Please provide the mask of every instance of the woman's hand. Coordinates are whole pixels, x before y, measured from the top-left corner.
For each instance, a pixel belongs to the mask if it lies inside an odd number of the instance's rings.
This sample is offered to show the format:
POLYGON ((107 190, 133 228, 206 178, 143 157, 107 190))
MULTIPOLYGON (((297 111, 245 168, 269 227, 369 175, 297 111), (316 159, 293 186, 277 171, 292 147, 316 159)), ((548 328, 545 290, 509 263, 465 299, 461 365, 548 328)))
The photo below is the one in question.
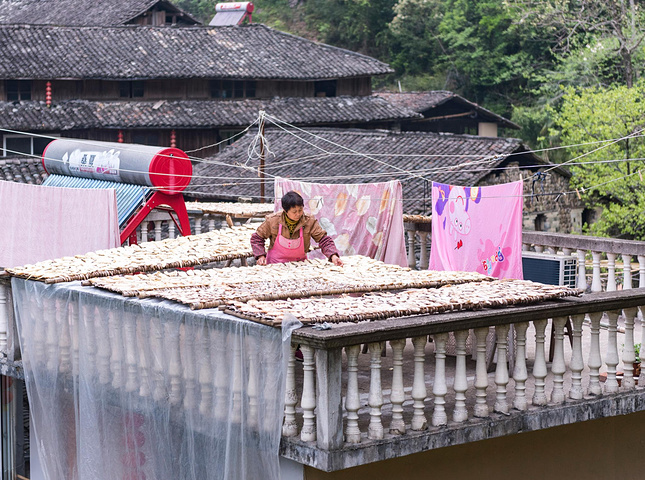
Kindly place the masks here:
POLYGON ((332 263, 336 266, 343 266, 343 263, 339 256, 337 254, 333 254, 330 259, 332 263))
POLYGON ((266 260, 266 256, 263 255, 263 256, 258 257, 255 264, 263 266, 267 264, 266 260))

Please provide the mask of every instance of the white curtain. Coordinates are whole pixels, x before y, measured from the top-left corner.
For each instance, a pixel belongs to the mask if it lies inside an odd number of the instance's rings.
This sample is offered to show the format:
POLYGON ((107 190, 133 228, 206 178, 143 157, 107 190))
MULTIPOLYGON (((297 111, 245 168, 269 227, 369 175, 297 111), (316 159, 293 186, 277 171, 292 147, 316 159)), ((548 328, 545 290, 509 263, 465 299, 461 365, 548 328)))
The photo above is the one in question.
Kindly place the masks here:
POLYGON ((49 480, 132 480, 279 479, 278 452, 284 400, 285 361, 290 341, 290 329, 279 330, 228 316, 216 310, 193 311, 166 301, 129 299, 74 283, 50 285, 13 278, 12 284, 17 326, 34 429, 44 470, 49 480))

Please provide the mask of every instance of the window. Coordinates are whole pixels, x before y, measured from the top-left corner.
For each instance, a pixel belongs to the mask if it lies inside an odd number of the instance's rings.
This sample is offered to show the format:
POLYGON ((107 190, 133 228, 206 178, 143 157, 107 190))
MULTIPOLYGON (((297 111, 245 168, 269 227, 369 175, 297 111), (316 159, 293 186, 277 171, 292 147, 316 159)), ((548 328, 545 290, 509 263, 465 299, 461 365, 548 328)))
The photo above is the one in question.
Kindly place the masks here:
POLYGON ((122 98, 142 98, 144 95, 144 81, 121 81, 119 84, 119 96, 122 98))
POLYGON ((211 98, 252 98, 256 96, 256 81, 232 80, 211 80, 210 85, 210 90, 211 98))
POLYGON ((31 90, 32 86, 31 81, 27 80, 6 80, 5 86, 7 101, 12 101, 31 100, 31 90))
POLYGON ((314 82, 314 96, 319 97, 336 97, 336 88, 337 80, 327 80, 325 81, 318 81, 314 82))
POLYGON ((156 132, 134 132, 132 135, 132 142, 136 144, 156 146, 160 146, 159 138, 159 134, 156 132))
POLYGON ((45 148, 51 141, 51 138, 34 137, 26 135, 5 135, 3 139, 3 145, 2 156, 11 156, 23 154, 30 155, 42 155, 45 148))
POLYGON ((226 146, 231 144, 235 142, 236 140, 240 138, 240 134, 241 130, 219 130, 220 143, 220 151, 226 146))

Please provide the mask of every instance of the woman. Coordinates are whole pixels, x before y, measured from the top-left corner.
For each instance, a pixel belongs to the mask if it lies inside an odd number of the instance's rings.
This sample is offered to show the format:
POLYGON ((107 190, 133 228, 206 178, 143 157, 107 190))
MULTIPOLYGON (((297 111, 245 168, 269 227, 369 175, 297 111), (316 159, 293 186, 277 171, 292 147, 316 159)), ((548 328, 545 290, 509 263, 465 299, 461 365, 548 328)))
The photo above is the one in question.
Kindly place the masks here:
POLYGON ((304 202, 302 197, 294 191, 289 191, 281 199, 283 211, 270 215, 258 228, 251 238, 251 246, 258 265, 306 260, 312 238, 318 243, 323 254, 335 265, 339 266, 343 265, 333 241, 313 216, 304 214, 304 202), (265 239, 270 239, 268 255, 265 250, 265 239))

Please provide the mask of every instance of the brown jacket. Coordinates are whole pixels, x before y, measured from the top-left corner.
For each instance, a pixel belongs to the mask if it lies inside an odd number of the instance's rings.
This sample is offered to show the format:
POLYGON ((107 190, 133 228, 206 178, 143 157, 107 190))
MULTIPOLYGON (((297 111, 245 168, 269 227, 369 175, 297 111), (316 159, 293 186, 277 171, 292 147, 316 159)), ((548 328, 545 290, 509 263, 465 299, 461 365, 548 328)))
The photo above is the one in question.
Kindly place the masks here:
POLYGON ((321 227, 316 218, 310 215, 303 214, 297 225, 293 235, 289 235, 289 230, 282 216, 284 211, 280 211, 271 215, 267 216, 266 221, 261 224, 251 238, 251 242, 253 253, 256 257, 266 255, 265 244, 266 239, 270 239, 269 250, 273 247, 278 234, 280 224, 283 224, 282 235, 288 239, 295 239, 299 237, 301 226, 303 229, 303 236, 305 252, 309 252, 310 244, 312 239, 320 245, 323 254, 329 258, 334 254, 338 254, 333 240, 328 236, 326 231, 321 227))

